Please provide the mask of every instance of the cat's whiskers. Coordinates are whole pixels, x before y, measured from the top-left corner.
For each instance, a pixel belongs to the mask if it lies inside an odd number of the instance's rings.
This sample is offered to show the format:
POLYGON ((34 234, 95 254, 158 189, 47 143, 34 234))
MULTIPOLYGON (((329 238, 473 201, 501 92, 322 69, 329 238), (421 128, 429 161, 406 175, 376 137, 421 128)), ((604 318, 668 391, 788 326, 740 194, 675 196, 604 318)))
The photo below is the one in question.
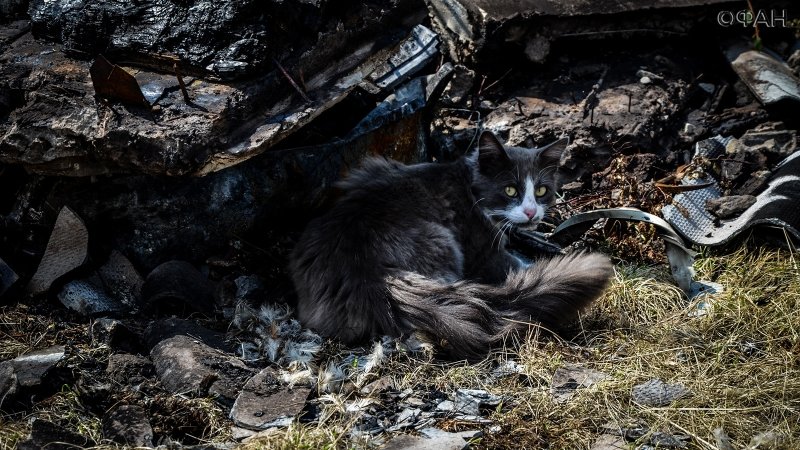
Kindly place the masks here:
POLYGON ((477 201, 473 203, 471 210, 474 209, 477 204, 482 201, 486 199, 485 198, 481 198, 477 200, 475 200, 477 201))
POLYGON ((510 219, 506 218, 494 226, 497 230, 491 242, 490 248, 494 248, 495 240, 498 244, 498 250, 502 242, 502 237, 506 229, 510 229, 513 225, 510 219))

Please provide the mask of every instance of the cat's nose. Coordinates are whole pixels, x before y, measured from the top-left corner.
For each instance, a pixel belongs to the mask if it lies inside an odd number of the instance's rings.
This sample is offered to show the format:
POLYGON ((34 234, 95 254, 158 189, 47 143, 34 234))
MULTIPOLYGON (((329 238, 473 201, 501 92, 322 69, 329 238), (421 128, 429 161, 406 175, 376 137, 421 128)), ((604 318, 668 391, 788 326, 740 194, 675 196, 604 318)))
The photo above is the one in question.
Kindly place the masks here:
POLYGON ((525 208, 523 211, 529 219, 531 219, 535 216, 536 212, 536 209, 534 208, 525 208))

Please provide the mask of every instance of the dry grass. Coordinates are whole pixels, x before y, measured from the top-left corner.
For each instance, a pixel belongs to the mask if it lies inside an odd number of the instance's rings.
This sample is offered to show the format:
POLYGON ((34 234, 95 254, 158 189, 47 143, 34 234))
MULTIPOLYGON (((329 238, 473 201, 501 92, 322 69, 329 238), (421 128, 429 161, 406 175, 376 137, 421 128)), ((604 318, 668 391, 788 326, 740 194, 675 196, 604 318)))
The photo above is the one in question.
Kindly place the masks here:
MULTIPOLYGON (((730 438, 733 448, 800 448, 800 313, 800 272, 793 252, 744 247, 731 255, 702 255, 697 262, 698 279, 719 282, 726 291, 703 299, 712 306, 698 316, 699 299, 690 303, 673 284, 665 267, 618 266, 616 279, 604 297, 585 316, 569 340, 550 337, 526 340, 514 350, 504 350, 482 364, 471 365, 395 357, 380 372, 393 377, 401 388, 438 389, 448 393, 459 388, 482 388, 509 399, 491 416, 502 432, 486 433, 476 444, 477 448, 524 448, 589 449, 599 435, 619 427, 645 430, 639 440, 629 441, 631 448, 648 441, 655 431, 688 437, 688 449, 717 449, 713 431, 720 427, 730 438), (566 363, 577 363, 609 375, 607 379, 587 389, 578 389, 571 399, 560 404, 549 392, 554 371, 566 363), (654 378, 687 386, 692 394, 663 407, 647 407, 631 400, 632 386, 654 378), (524 365, 524 375, 497 379, 490 376, 492 367, 504 359, 512 359, 524 365), (773 446, 749 446, 753 437, 767 433, 778 437, 773 446)), ((365 443, 347 439, 347 416, 342 415, 340 421, 327 420, 324 425, 299 425, 253 442, 246 448, 359 448, 365 443)), ((450 430, 476 427, 448 419, 438 426, 450 430)), ((342 395, 343 401, 355 399, 352 395, 342 395)))
MULTIPOLYGON (((618 265, 616 279, 604 297, 585 316, 569 338, 541 336, 499 353, 482 364, 444 363, 396 354, 375 374, 392 376, 399 388, 436 389, 451 393, 458 388, 482 388, 507 399, 491 417, 502 432, 487 432, 475 445, 479 448, 524 448, 589 449, 600 434, 616 427, 638 427, 647 431, 631 447, 647 442, 654 431, 689 436, 688 449, 717 449, 713 430, 720 427, 730 436, 734 449, 747 448, 753 437, 769 431, 780 437, 778 448, 800 448, 800 297, 800 271, 793 252, 744 247, 731 255, 703 254, 696 263, 699 279, 721 282, 726 291, 705 298, 711 306, 705 315, 696 315, 699 301, 689 302, 672 283, 666 269, 618 265), (577 363, 609 375, 605 380, 589 388, 579 389, 567 402, 558 403, 549 392, 554 371, 566 363, 577 363), (692 394, 663 407, 647 407, 631 400, 631 387, 654 378, 687 386, 692 394), (524 374, 499 378, 489 375, 498 362, 511 358, 522 365, 524 374)), ((356 393, 341 393, 329 397, 321 424, 299 424, 257 438, 242 446, 247 449, 330 448, 363 448, 366 444, 348 435, 354 419, 341 405, 357 399, 356 393)), ((97 436, 97 423, 84 417, 68 391, 59 393, 50 412, 41 403, 33 414, 43 417, 53 413, 76 419, 61 421, 88 435, 97 436)), ((10 448, 26 430, 25 421, 18 418, 0 418, 0 448, 10 448)), ((472 428, 476 426, 447 420, 437 425, 448 430, 472 428)), ((47 334, 32 338, 42 343, 51 341, 47 334)), ((223 427, 216 426, 215 434, 224 435, 223 427)))

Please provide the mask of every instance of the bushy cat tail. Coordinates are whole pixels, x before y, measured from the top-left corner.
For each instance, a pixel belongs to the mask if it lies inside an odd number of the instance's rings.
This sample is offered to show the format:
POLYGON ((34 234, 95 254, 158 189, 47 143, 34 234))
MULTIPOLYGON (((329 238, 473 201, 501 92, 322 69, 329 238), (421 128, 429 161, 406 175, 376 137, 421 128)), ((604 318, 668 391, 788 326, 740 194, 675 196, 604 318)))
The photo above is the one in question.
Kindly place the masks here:
POLYGON ((614 272, 610 259, 602 255, 579 253, 536 262, 533 266, 510 274, 504 283, 497 285, 487 285, 465 281, 448 284, 427 278, 417 274, 405 272, 387 279, 388 288, 396 307, 396 319, 408 327, 419 330, 438 340, 446 341, 450 354, 455 357, 476 360, 484 358, 492 347, 503 340, 510 332, 527 330, 530 323, 540 323, 550 329, 556 329, 577 318, 578 313, 601 295, 614 272))

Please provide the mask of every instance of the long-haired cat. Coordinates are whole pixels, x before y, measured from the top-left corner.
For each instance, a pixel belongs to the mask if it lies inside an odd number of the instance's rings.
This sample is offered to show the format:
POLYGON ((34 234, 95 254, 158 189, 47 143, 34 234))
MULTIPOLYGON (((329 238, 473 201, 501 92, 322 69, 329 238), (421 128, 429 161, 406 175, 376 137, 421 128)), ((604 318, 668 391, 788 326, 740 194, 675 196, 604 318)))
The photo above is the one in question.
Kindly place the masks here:
POLYGON ((291 256, 290 269, 298 295, 298 313, 301 323, 327 336, 334 336, 349 344, 384 335, 400 336, 420 331, 442 344, 452 356, 476 360, 483 357, 512 330, 525 331, 532 321, 555 328, 576 318, 579 311, 601 295, 613 272, 610 261, 600 254, 573 254, 529 263, 505 249, 509 227, 535 228, 555 198, 557 166, 566 142, 562 140, 540 149, 504 147, 492 132, 482 132, 475 152, 453 163, 405 165, 385 159, 370 159, 339 184, 345 193, 328 213, 310 222, 291 256))

